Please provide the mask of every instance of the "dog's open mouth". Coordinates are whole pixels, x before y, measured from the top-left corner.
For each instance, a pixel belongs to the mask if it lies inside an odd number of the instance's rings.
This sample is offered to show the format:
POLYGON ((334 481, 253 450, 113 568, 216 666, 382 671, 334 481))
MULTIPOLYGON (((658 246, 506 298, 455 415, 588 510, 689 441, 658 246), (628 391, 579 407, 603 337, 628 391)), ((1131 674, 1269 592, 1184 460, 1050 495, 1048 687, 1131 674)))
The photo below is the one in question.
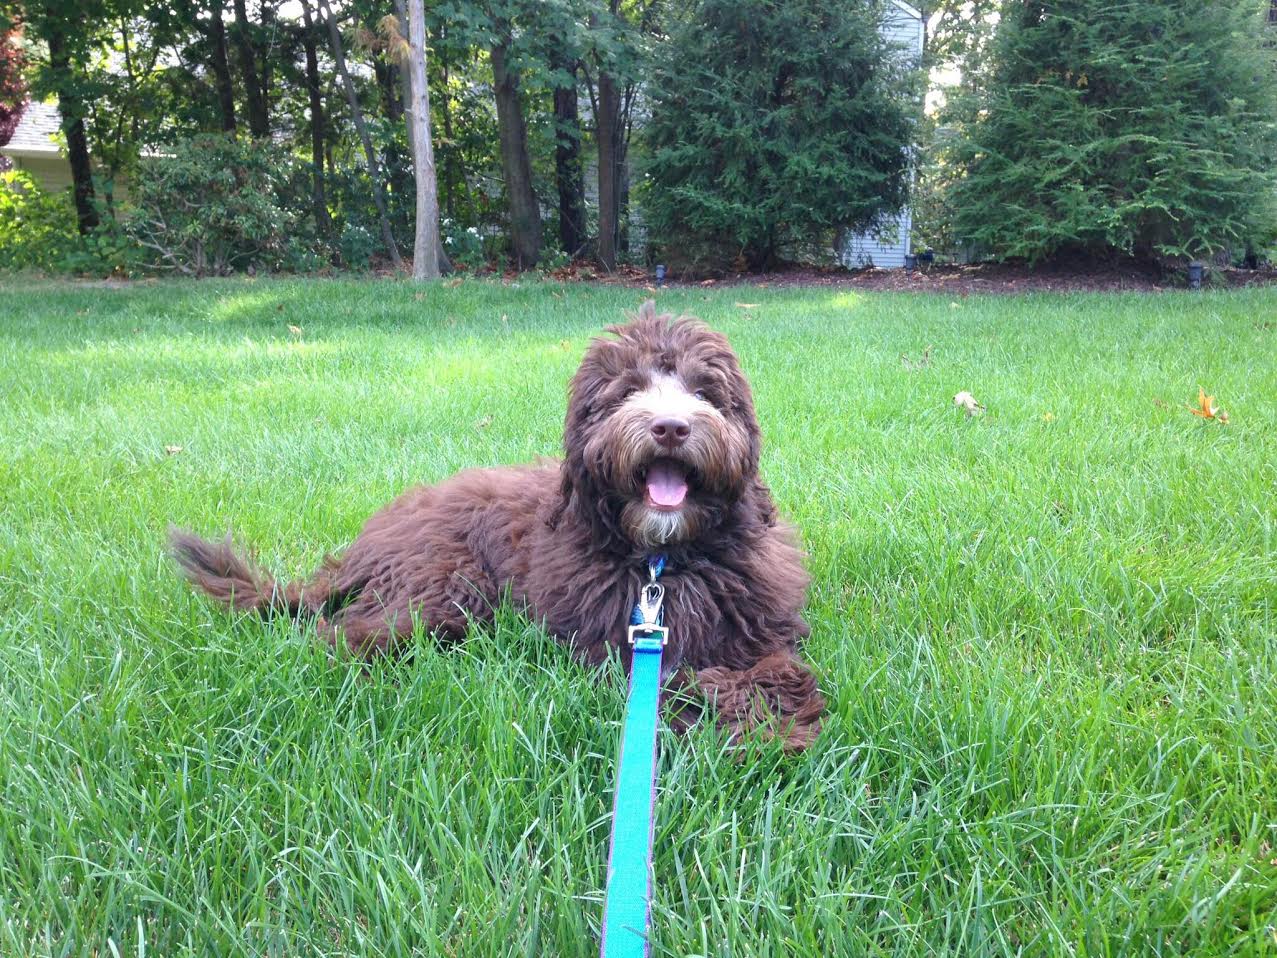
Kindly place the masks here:
POLYGON ((654 460, 639 472, 645 484, 648 504, 654 508, 671 510, 681 508, 688 492, 688 470, 683 464, 673 459, 662 457, 654 460))

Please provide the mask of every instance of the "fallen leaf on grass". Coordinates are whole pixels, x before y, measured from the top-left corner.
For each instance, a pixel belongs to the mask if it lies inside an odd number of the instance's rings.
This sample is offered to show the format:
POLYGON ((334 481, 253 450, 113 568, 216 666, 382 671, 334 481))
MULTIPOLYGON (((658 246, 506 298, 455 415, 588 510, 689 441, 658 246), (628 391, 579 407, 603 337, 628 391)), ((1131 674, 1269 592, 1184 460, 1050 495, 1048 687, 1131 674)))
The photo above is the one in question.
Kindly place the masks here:
POLYGON ((1208 395, 1199 387, 1198 407, 1186 406, 1193 415, 1206 419, 1213 419, 1223 424, 1227 424, 1229 420, 1228 413, 1217 406, 1214 396, 1208 395))
POLYGON ((1047 422, 1053 422, 1056 418, 1054 414, 1050 412, 1047 412, 1042 415, 1042 421, 1047 422))
POLYGON ((464 277, 457 277, 447 281, 443 284, 445 287, 450 289, 455 288, 464 282, 464 277))
POLYGON ((180 445, 170 444, 163 447, 165 453, 170 456, 180 454, 183 450, 184 447, 180 445))
POLYGON ((493 416, 489 414, 476 421, 474 425, 475 429, 486 429, 493 423, 493 416))
POLYGON ((762 304, 753 303, 738 302, 734 304, 739 308, 745 309, 747 310, 757 308, 762 304))
POLYGON ((1154 406, 1159 409, 1166 409, 1170 406, 1166 401, 1159 398, 1154 398, 1153 401, 1154 406))
POLYGON ((963 390, 954 395, 953 400, 954 405, 965 410, 967 416, 971 417, 979 415, 984 411, 986 407, 978 402, 970 392, 963 390))
POLYGON ((287 327, 289 333, 293 336, 299 338, 303 335, 303 329, 295 325, 289 324, 287 327))

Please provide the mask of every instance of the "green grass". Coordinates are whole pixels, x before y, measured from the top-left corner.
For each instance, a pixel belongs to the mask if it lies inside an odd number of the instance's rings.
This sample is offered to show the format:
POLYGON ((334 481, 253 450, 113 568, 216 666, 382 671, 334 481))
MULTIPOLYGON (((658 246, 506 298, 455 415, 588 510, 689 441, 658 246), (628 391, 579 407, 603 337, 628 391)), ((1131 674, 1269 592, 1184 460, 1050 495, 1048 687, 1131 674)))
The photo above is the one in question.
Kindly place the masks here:
MULTIPOLYGON (((814 750, 791 761, 764 747, 740 762, 710 730, 663 742, 655 865, 658 955, 1277 955, 1277 432, 1277 292, 949 298, 749 289, 662 293, 662 305, 695 312, 729 334, 753 380, 766 441, 764 474, 811 552, 810 656, 831 699, 827 730, 814 750), (1201 385, 1218 396, 1232 424, 1199 421, 1184 410, 1201 385), (950 404, 958 389, 971 389, 989 411, 970 421, 950 404), (932 345, 930 367, 911 371, 899 359, 932 345)), ((409 284, 259 281, 105 288, 10 282, 0 298, 0 955, 595 955, 622 692, 513 615, 451 652, 420 638, 413 661, 382 664, 365 680, 284 623, 235 622, 188 592, 162 555, 169 520, 213 534, 231 527, 276 571, 301 575, 407 484, 557 451, 568 379, 589 335, 640 300, 631 290, 472 282, 418 293, 409 284)))

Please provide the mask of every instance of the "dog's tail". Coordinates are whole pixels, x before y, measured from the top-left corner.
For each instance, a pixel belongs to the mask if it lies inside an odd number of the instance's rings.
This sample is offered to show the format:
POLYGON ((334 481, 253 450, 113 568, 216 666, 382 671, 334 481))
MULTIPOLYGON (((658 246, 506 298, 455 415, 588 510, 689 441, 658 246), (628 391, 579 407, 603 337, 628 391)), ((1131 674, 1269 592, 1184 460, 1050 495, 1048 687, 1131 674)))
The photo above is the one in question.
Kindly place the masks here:
POLYGON ((301 611, 301 584, 295 583, 283 586, 268 574, 259 569, 249 560, 236 553, 229 534, 221 542, 210 542, 176 527, 170 527, 168 537, 170 553, 186 578, 222 605, 238 611, 255 612, 266 618, 283 613, 295 618, 301 611))

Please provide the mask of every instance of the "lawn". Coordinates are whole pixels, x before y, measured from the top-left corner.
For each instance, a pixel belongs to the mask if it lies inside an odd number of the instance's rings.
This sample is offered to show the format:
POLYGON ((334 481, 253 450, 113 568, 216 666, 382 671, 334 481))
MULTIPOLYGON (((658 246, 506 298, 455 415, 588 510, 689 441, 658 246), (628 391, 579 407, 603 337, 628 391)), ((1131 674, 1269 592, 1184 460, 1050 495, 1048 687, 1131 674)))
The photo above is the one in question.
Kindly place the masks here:
MULTIPOLYGON (((694 312, 730 335, 753 382, 765 439, 764 474, 810 552, 809 648, 832 707, 818 746, 794 760, 758 746, 741 762, 711 730, 663 740, 655 852, 657 955, 1277 955, 1277 291, 967 298, 747 288, 661 292, 662 306, 694 312), (1202 385, 1231 415, 1227 426, 1188 413, 1202 385), (970 420, 950 400, 965 388, 989 408, 970 420)), ((304 574, 403 487, 473 465, 517 462, 558 450, 567 381, 590 335, 641 299, 635 290, 467 281, 454 289, 385 282, 206 282, 109 288, 13 281, 0 288, 0 956, 45 955, 595 955, 622 693, 616 678, 583 670, 539 630, 510 614, 454 651, 418 636, 412 660, 380 664, 366 680, 287 624, 233 620, 187 590, 162 555, 168 521, 214 535, 230 528, 279 573, 304 574)))

